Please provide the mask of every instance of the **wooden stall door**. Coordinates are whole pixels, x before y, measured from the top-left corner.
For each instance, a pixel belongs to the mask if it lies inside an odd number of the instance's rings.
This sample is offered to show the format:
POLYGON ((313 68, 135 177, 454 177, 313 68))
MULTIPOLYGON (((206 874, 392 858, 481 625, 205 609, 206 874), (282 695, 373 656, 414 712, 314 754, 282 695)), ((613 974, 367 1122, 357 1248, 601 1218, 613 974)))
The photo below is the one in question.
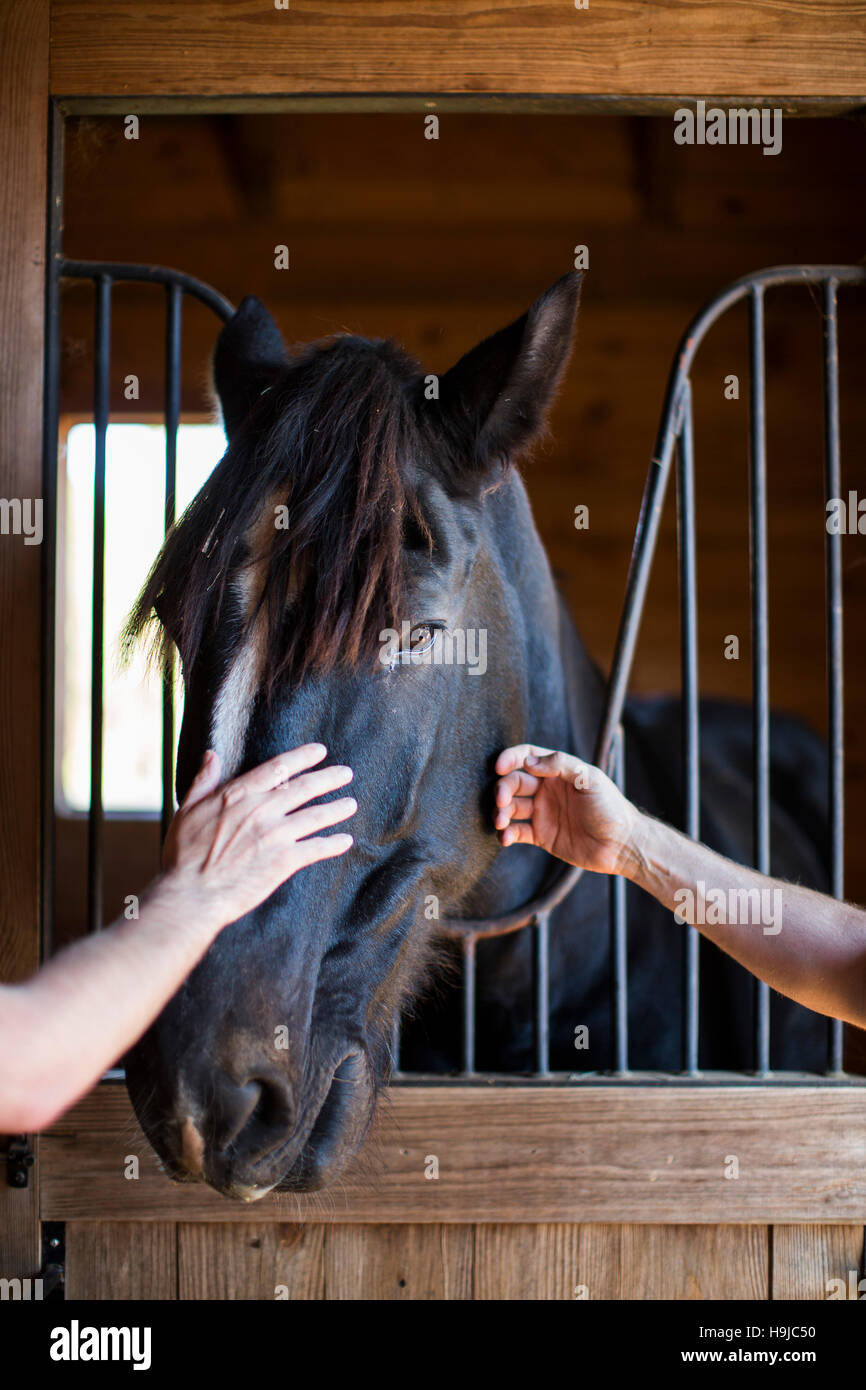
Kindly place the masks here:
POLYGON ((582 1300, 827 1299, 839 1279, 847 1290, 859 1270, 864 1232, 860 1225, 837 1226, 543 1224, 404 1224, 77 1222, 67 1225, 67 1297, 80 1299, 353 1300, 582 1300))

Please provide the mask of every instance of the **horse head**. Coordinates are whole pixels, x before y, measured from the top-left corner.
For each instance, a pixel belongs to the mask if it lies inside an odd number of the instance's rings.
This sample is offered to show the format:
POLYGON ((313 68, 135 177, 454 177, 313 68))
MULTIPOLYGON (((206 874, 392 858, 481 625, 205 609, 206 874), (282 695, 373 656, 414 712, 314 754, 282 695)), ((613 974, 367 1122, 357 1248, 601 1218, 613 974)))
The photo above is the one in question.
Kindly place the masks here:
POLYGON ((130 621, 136 634, 156 615, 163 640, 177 647, 184 671, 185 707, 178 754, 177 793, 182 798, 207 747, 217 748, 227 778, 291 746, 315 740, 354 769, 354 846, 345 856, 304 869, 253 912, 227 927, 126 1060, 128 1084, 142 1126, 170 1172, 250 1201, 272 1189, 306 1191, 330 1184, 361 1146, 391 1066, 392 1023, 435 966, 436 922, 451 914, 516 906, 544 877, 544 856, 524 846, 501 858, 489 811, 493 761, 500 748, 524 739, 560 745, 567 733, 554 585, 513 460, 538 436, 570 351, 581 277, 570 273, 550 288, 521 318, 475 347, 438 380, 392 343, 345 336, 289 351, 261 302, 247 297, 220 334, 213 367, 229 445, 220 464, 167 539, 130 621))

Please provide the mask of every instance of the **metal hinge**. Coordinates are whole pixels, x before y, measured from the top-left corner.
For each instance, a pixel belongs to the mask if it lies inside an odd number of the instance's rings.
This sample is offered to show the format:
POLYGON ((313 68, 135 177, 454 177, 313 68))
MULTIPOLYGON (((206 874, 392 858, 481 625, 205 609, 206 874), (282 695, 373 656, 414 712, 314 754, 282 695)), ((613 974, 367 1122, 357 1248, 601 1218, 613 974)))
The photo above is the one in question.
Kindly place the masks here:
POLYGON ((12 1135, 9 1139, 8 1147, 5 1153, 7 1169, 7 1182, 9 1186, 16 1188, 26 1188, 29 1184, 29 1171, 35 1161, 35 1157, 30 1147, 27 1135, 12 1135))

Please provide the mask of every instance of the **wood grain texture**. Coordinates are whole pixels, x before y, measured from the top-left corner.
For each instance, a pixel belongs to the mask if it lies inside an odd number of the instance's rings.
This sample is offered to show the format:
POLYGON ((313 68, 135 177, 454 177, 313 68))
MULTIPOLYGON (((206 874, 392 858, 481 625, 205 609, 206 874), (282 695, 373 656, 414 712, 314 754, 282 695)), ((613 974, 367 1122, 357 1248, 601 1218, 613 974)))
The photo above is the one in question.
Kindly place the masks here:
POLYGON ((592 1222, 751 1223, 815 1221, 849 1223, 866 1220, 866 1093, 856 1086, 770 1088, 719 1086, 504 1087, 410 1086, 393 1088, 360 1161, 328 1195, 273 1195, 252 1206, 232 1206, 205 1186, 168 1183, 137 1127, 124 1089, 106 1082, 43 1136, 41 1213, 44 1219, 175 1219, 191 1221, 457 1222, 592 1222), (124 1180, 125 1155, 141 1152, 140 1179, 124 1180), (439 1157, 439 1179, 424 1180, 425 1162, 431 1153, 439 1157), (726 1180, 723 1170, 730 1154, 739 1158, 739 1178, 726 1180))
MULTIPOLYGON (((8 0, 0 9, 0 313, 5 329, 0 350, 0 495, 4 500, 41 498, 41 436, 48 90, 48 0, 8 0)), ((39 955, 40 829, 39 825, 40 715, 40 546, 24 544, 23 535, 0 534, 0 629, 4 651, 0 663, 0 849, 0 982, 23 979, 37 967, 39 955)), ((0 1184, 0 1277, 31 1277, 39 1271, 38 1176, 32 1174, 29 1187, 20 1191, 0 1184)))
POLYGON ((859 1274, 863 1237, 862 1225, 738 1226, 541 1223, 453 1225, 230 1223, 109 1222, 71 1221, 66 1227, 68 1299, 134 1299, 237 1300, 244 1299, 416 1301, 693 1300, 826 1300, 831 1279, 842 1279, 848 1292, 859 1274))
POLYGON ((785 5, 763 0, 733 9, 722 0, 593 0, 585 11, 566 3, 537 3, 533 0, 431 0, 409 7, 386 0, 292 0, 288 11, 254 0, 157 0, 132 5, 121 0, 54 0, 52 7, 52 91, 59 95, 238 94, 364 93, 463 93, 706 94, 734 93, 856 95, 866 92, 866 7, 858 0, 791 0, 785 5))
POLYGON ((325 1226, 312 1224, 258 1223, 237 1224, 216 1222, 205 1224, 178 1224, 179 1297, 184 1300, 218 1299, 227 1300, 319 1300, 325 1297, 324 1256, 325 1226))
POLYGON ((141 1299, 172 1300, 178 1297, 177 1244, 176 1225, 171 1222, 70 1222, 66 1229, 66 1299, 136 1300, 141 1299))
POLYGON ((602 1300, 620 1298, 622 1240, 620 1227, 608 1224, 582 1225, 571 1223, 514 1223, 476 1226, 474 1260, 474 1300, 602 1300))
MULTIPOLYGON (((0 309, 6 329, 0 349, 0 498, 12 500, 41 498, 41 436, 46 193, 47 93, 46 81, 47 5, 22 2, 0 8, 0 266, 0 309)), ((3 659, 0 665, 0 763, 3 773, 0 801, 0 980, 11 981, 30 974, 38 962, 40 699, 40 546, 24 544, 23 534, 0 534, 0 629, 3 635, 3 659)))
POLYGON ((828 1281, 841 1278, 845 1282, 846 1297, 851 1287, 850 1275, 854 1273, 854 1284, 859 1282, 864 1241, 863 1225, 814 1225, 810 1226, 778 1225, 773 1228, 772 1279, 771 1297, 775 1300, 799 1299, 818 1301, 828 1299, 828 1281))
POLYGON ((642 1300, 648 1297, 672 1300, 765 1300, 769 1297, 768 1230, 762 1225, 668 1225, 663 1226, 625 1225, 621 1232, 622 1247, 621 1256, 622 1279, 619 1297, 626 1300, 642 1300))
POLYGON ((339 1224, 328 1227, 325 1236, 325 1298, 329 1301, 360 1300, 393 1301, 440 1301, 472 1299, 473 1227, 433 1224, 339 1224))

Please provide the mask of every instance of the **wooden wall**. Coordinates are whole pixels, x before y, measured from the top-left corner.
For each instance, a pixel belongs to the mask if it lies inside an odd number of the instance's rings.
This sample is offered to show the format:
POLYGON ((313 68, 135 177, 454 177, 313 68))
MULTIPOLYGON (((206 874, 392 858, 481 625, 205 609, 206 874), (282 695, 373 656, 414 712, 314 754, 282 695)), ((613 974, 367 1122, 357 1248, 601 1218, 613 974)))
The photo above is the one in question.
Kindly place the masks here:
MULTIPOLYGON (((7 499, 42 497, 41 430, 48 92, 48 0, 11 0, 0 8, 0 312, 5 327, 0 344, 0 496, 7 499)), ((24 980, 38 965, 40 942, 40 827, 39 812, 40 756, 42 552, 38 546, 24 546, 22 536, 4 535, 0 537, 0 828, 0 981, 24 980)), ((0 1275, 33 1274, 39 1261, 38 1190, 35 1178, 24 1191, 10 1188, 0 1177, 0 1275)))
POLYGON ((293 0, 286 10, 252 0, 100 0, 52 0, 52 90, 60 94, 187 94, 200 98, 252 94, 411 92, 631 95, 683 93, 750 93, 826 97, 863 96, 866 47, 862 10, 850 0, 788 0, 782 8, 772 0, 756 0, 733 11, 727 0, 619 0, 616 4, 592 2, 585 10, 549 0, 427 0, 423 7, 393 5, 390 0, 293 0))
POLYGON ((168 1183, 134 1119, 124 1088, 107 1082, 54 1125, 43 1141, 43 1218, 67 1223, 68 1296, 265 1299, 302 1299, 825 1298, 827 1280, 858 1269, 863 1242, 864 1152, 862 1087, 813 1088, 647 1086, 543 1088, 395 1087, 377 1117, 364 1161, 330 1191, 299 1196, 273 1194, 252 1206, 227 1203, 205 1186, 168 1183), (425 1180, 429 1153, 438 1156, 438 1179, 425 1180), (738 1179, 726 1180, 730 1154, 738 1155, 738 1179))
POLYGON ((593 1224, 387 1225, 208 1224, 71 1222, 66 1226, 67 1298, 272 1300, 544 1300, 822 1300, 827 1298, 829 1280, 840 1278, 848 1285, 849 1271, 858 1270, 864 1233, 861 1226, 802 1227, 593 1224))

